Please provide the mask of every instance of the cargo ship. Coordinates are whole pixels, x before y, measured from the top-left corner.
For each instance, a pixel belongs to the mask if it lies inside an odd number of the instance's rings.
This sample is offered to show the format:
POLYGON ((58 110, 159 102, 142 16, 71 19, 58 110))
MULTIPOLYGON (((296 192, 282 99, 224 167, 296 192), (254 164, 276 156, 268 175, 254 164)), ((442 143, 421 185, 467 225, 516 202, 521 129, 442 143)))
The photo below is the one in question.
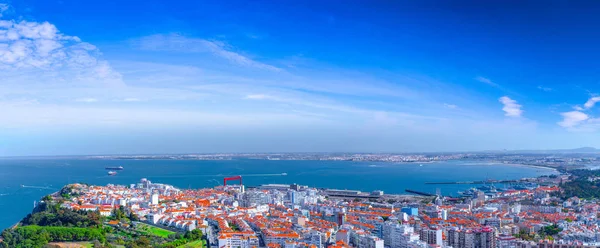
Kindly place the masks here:
POLYGON ((121 166, 117 166, 119 167, 107 167, 104 169, 109 170, 113 170, 111 171, 117 170, 121 170, 125 169, 121 166))
POLYGON ((117 174, 118 173, 114 171, 110 171, 109 170, 108 175, 113 176, 117 174))

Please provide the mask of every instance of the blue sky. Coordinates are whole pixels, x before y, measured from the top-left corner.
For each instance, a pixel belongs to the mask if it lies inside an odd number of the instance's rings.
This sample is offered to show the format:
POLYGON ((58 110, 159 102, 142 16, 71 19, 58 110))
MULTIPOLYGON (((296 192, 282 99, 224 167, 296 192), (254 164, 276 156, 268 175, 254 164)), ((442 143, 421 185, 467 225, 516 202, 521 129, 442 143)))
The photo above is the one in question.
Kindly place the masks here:
POLYGON ((552 1, 545 2, 417 1, 296 1, 126 1, 0 1, 0 156, 40 155, 221 152, 326 152, 330 151, 373 152, 457 151, 497 149, 537 149, 600 146, 598 94, 600 35, 596 30, 600 20, 596 13, 600 3, 552 1))

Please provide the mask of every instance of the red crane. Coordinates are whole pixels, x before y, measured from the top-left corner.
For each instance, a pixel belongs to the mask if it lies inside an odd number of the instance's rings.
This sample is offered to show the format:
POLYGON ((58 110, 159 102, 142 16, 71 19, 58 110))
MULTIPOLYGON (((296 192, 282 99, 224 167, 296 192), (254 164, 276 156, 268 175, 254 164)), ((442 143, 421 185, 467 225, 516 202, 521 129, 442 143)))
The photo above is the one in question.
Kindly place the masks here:
POLYGON ((227 184, 227 181, 238 180, 239 180, 239 184, 242 185, 242 177, 238 175, 239 176, 228 177, 224 178, 224 186, 228 185, 227 184))

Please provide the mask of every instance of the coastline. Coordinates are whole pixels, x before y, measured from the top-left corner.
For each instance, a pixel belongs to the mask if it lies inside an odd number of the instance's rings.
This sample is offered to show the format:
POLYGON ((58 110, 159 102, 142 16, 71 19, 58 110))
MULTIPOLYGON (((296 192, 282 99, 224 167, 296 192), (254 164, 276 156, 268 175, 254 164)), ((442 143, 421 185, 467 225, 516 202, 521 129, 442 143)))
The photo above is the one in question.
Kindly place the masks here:
POLYGON ((557 167, 546 166, 542 165, 522 164, 514 163, 504 163, 500 162, 500 163, 505 165, 516 166, 534 168, 539 168, 553 171, 557 173, 560 173, 557 167))
MULTIPOLYGON (((435 187, 422 184, 431 181, 443 181, 444 177, 453 181, 484 180, 490 176, 505 175, 505 171, 512 171, 512 176, 500 176, 496 179, 515 179, 536 177, 542 175, 549 175, 555 172, 538 169, 518 169, 518 166, 535 167, 530 165, 503 163, 497 161, 468 159, 466 160, 442 160, 426 162, 406 162, 402 163, 386 162, 373 163, 368 161, 356 162, 343 161, 332 163, 325 161, 311 161, 288 163, 282 161, 268 164, 272 167, 261 166, 265 161, 219 162, 217 167, 214 163, 206 161, 180 162, 150 162, 143 161, 126 163, 122 161, 111 162, 94 160, 78 161, 65 161, 71 165, 57 167, 53 161, 48 161, 46 165, 36 169, 36 173, 55 173, 57 170, 66 175, 40 179, 34 183, 38 185, 55 185, 53 190, 23 189, 19 187, 24 181, 17 180, 15 175, 26 175, 32 171, 26 166, 32 163, 26 162, 13 163, 22 170, 11 171, 11 176, 3 184, 9 186, 14 185, 12 190, 20 190, 18 195, 4 196, 1 200, 13 201, 17 204, 3 205, 0 209, 7 212, 13 211, 21 216, 7 216, 3 219, 2 228, 8 228, 14 225, 33 209, 33 201, 38 201, 46 194, 60 194, 57 185, 64 185, 68 182, 87 182, 94 185, 123 184, 143 177, 185 188, 196 188, 211 187, 221 183, 223 176, 232 173, 244 175, 253 170, 263 173, 282 172, 282 167, 290 175, 286 177, 252 176, 244 179, 245 185, 257 185, 271 183, 299 183, 313 187, 323 187, 345 189, 357 189, 367 193, 373 190, 383 190, 386 194, 411 195, 403 191, 407 189, 435 192, 435 187), (458 172, 456 178, 447 178, 449 175, 440 174, 438 179, 421 179, 420 173, 431 173, 432 167, 451 172, 456 168, 468 170, 462 163, 471 163, 480 164, 478 171, 468 172, 468 179, 458 172), (126 167, 124 172, 114 177, 105 177, 105 167, 119 165, 126 167), (376 178, 382 183, 363 182, 358 185, 354 182, 365 178, 376 178), (503 165, 485 166, 485 162, 495 162, 503 165), (383 168, 367 168, 371 163, 383 168), (163 174, 166 167, 171 174, 163 174), (198 177, 196 173, 209 176, 198 177), (317 170, 323 168, 324 174, 317 170), (78 179, 69 179, 74 177, 78 175, 78 179), (500 166, 513 166, 513 168, 500 166), (27 193, 26 197, 20 196, 27 193)), ((464 190, 468 187, 453 186, 446 190, 442 186, 442 191, 449 195, 457 190, 464 190)), ((39 162, 33 163, 38 167, 39 162)))
MULTIPOLYGON (((24 217, 16 223, 12 225, 5 229, 14 229, 18 227, 22 224, 21 222, 23 218, 25 218, 25 215, 24 217)), ((54 197, 58 196, 60 191, 61 190, 45 195, 50 195, 54 197)), ((35 207, 31 209, 30 213, 34 213, 33 212, 35 209, 35 207)), ((37 201, 40 202, 42 201, 42 198, 41 198, 37 201)), ((67 184, 62 187, 68 186, 70 184, 67 184)), ((2 230, 4 230, 3 228, 2 230)))
MULTIPOLYGON (((550 170, 554 170, 552 171, 559 172, 557 167, 548 166, 542 165, 538 165, 519 163, 508 163, 503 161, 489 160, 473 160, 466 164, 474 164, 501 165, 514 166, 519 167, 536 168, 550 170)), ((462 161, 466 162, 468 160, 446 160, 449 161, 462 161)))

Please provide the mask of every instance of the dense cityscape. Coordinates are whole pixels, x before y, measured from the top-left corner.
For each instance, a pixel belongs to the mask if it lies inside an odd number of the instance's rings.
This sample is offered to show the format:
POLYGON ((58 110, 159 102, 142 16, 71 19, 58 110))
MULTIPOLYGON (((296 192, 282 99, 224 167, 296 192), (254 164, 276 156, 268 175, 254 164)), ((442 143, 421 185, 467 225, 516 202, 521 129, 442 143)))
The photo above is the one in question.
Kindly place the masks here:
MULTIPOLYGON (((600 245, 599 206, 597 201, 578 198, 569 187, 584 182, 593 183, 599 178, 596 172, 588 170, 577 170, 572 173, 525 179, 506 188, 500 188, 487 184, 464 191, 459 198, 439 195, 389 195, 382 191, 364 192, 353 190, 319 189, 295 184, 269 184, 252 187, 243 185, 241 176, 224 178, 222 186, 200 189, 182 189, 144 179, 134 184, 97 186, 84 184, 72 184, 36 203, 36 209, 53 203, 55 208, 76 213, 96 213, 105 226, 119 230, 112 237, 113 242, 127 238, 118 236, 122 231, 138 233, 149 228, 170 233, 186 233, 187 238, 192 231, 199 230, 203 236, 202 246, 220 248, 283 247, 287 248, 310 247, 404 248, 409 247, 503 248, 514 247, 595 247, 600 245)), ((28 227, 26 223, 38 224, 47 217, 38 217, 34 215, 25 218, 15 230, 28 227)), ((13 236, 5 230, 2 243, 7 247, 13 236)), ((147 243, 153 247, 171 247, 166 243, 147 243)), ((109 248, 112 238, 102 238, 109 248)), ((125 247, 146 247, 132 245, 125 247)))

